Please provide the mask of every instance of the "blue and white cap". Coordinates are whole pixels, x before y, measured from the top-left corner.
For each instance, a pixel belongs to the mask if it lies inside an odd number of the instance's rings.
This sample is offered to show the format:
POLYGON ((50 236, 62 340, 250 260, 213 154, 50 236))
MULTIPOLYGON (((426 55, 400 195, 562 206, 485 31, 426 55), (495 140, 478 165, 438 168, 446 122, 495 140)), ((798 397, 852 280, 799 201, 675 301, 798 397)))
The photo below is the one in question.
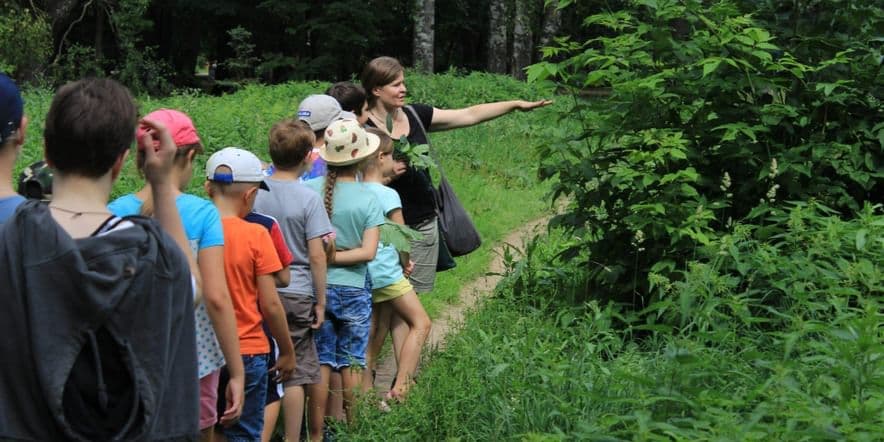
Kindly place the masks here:
POLYGON ((240 148, 232 147, 228 147, 214 153, 209 159, 206 164, 206 176, 208 180, 216 182, 227 183, 233 183, 237 182, 248 183, 259 183, 259 188, 270 191, 264 180, 265 176, 263 169, 263 165, 259 158, 249 151, 240 148), (216 171, 220 166, 225 166, 230 169, 229 173, 216 171))

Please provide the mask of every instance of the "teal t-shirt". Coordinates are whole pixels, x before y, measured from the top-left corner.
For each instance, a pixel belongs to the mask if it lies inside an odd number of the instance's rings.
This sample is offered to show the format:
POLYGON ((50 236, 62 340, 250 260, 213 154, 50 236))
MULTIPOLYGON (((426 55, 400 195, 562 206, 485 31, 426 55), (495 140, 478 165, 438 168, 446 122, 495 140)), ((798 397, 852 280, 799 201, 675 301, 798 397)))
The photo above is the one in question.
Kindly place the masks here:
MULTIPOLYGON (((404 277, 400 263, 398 252, 391 244, 380 243, 375 259, 370 262, 368 267, 372 282, 373 289, 377 289, 385 287, 397 282, 404 277)), ((366 188, 370 190, 376 197, 385 216, 388 216, 390 212, 396 209, 401 209, 402 206, 400 197, 396 191, 388 187, 378 183, 365 183, 366 188)))
MULTIPOLYGON (((384 215, 374 193, 367 188, 365 183, 355 182, 337 182, 334 189, 332 223, 335 230, 337 250, 346 250, 361 247, 363 234, 366 229, 381 226, 384 222, 384 215)), ((364 287, 368 268, 366 263, 349 266, 328 265, 327 284, 336 285, 354 287, 364 287)), ((320 177, 304 182, 307 186, 319 193, 324 200, 324 185, 325 177, 320 177)))

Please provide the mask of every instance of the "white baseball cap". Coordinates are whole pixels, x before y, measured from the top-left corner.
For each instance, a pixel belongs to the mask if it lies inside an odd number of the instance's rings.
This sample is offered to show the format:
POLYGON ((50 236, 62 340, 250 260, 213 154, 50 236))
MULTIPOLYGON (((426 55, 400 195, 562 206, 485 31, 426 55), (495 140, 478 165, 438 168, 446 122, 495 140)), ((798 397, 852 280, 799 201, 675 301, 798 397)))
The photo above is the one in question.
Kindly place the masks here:
POLYGON ((311 130, 315 131, 325 129, 333 122, 340 119, 356 119, 355 115, 350 112, 343 111, 338 100, 326 94, 315 94, 307 97, 299 103, 298 114, 297 112, 298 119, 307 123, 311 130))
POLYGON ((228 147, 214 153, 209 159, 206 164, 206 176, 208 180, 217 182, 226 183, 242 182, 247 183, 260 183, 259 188, 270 191, 268 187, 264 181, 265 177, 260 159, 252 153, 244 149, 233 147, 228 147), (222 166, 226 166, 232 171, 229 173, 217 173, 217 169, 222 166))

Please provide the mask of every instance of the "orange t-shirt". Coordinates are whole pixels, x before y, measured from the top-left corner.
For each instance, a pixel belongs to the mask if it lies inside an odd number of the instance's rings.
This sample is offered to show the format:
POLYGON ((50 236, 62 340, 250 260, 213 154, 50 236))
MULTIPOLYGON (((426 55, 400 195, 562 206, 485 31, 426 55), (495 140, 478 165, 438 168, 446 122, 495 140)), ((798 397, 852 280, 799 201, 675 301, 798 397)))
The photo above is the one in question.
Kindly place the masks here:
POLYGON ((263 226, 249 222, 237 217, 222 217, 224 235, 224 255, 226 278, 235 313, 240 344, 240 352, 244 355, 262 354, 270 351, 269 342, 262 328, 263 317, 259 307, 257 281, 257 276, 270 274, 283 269, 270 236, 263 226))

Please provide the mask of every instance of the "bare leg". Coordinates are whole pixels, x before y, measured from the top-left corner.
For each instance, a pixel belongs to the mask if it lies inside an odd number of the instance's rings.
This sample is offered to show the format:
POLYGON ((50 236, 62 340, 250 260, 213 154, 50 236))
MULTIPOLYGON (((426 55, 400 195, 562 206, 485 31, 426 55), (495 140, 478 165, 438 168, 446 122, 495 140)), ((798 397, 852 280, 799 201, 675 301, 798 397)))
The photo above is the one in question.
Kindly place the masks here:
POLYGON ((332 418, 340 421, 344 421, 343 399, 341 373, 332 371, 330 377, 328 387, 328 397, 325 415, 332 418))
POLYGON ((262 442, 269 442, 272 436, 276 426, 277 420, 279 414, 281 401, 276 401, 265 406, 264 411, 264 425, 261 438, 262 442))
POLYGON ((361 391, 362 368, 358 367, 345 367, 341 369, 341 374, 343 389, 344 408, 349 421, 352 422, 356 417, 355 406, 356 392, 361 391))
POLYGON ((213 442, 214 429, 213 427, 209 427, 200 431, 200 441, 203 442, 213 442))
POLYGON ((371 319, 372 323, 370 332, 368 345, 366 351, 366 368, 363 372, 362 391, 367 392, 374 387, 373 373, 377 365, 377 357, 382 348, 388 332, 392 313, 392 308, 388 302, 373 304, 372 318, 371 319))
POLYGON ((300 437, 301 427, 303 420, 305 405, 305 390, 303 386, 294 386, 285 388, 285 394, 283 398, 283 404, 285 428, 285 437, 286 441, 298 441, 300 437))
POLYGON ((391 316, 390 327, 392 338, 394 357, 398 366, 403 345, 407 338, 410 328, 408 324, 394 308, 391 316))
POLYGON ((398 371, 392 392, 394 396, 404 397, 408 390, 418 365, 422 349, 431 329, 431 322, 415 292, 412 291, 405 295, 389 301, 397 313, 408 326, 408 332, 400 347, 398 371))
POLYGON ((331 368, 324 365, 321 368, 321 381, 317 384, 311 384, 306 386, 306 391, 308 396, 307 407, 307 412, 309 441, 314 441, 318 442, 322 441, 326 408, 328 396, 328 383, 331 372, 331 368))
POLYGON ((331 367, 326 365, 320 365, 321 378, 319 384, 312 384, 307 386, 307 393, 309 397, 308 408, 308 429, 310 441, 322 441, 323 431, 329 392, 329 383, 332 371, 331 367))

